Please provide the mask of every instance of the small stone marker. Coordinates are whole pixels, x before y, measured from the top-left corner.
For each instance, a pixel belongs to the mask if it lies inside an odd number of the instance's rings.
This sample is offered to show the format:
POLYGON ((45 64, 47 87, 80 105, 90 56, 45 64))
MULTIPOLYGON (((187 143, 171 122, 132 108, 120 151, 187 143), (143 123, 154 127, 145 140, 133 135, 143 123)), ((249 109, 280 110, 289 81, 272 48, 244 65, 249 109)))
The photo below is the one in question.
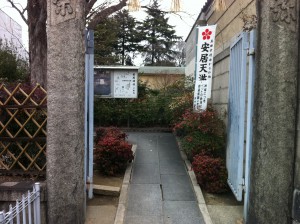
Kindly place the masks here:
POLYGON ((119 196, 120 194, 120 187, 107 186, 103 185, 93 185, 93 193, 96 194, 100 195, 115 196, 119 196))

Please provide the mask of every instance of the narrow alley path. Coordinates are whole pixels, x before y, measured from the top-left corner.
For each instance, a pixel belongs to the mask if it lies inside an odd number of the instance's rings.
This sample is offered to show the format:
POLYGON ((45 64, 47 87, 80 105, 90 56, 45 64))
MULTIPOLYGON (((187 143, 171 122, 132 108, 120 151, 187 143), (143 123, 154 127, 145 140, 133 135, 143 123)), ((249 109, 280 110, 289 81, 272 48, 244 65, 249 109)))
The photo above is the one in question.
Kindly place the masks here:
POLYGON ((137 148, 133 166, 133 171, 128 191, 128 196, 125 214, 125 224, 204 224, 203 218, 200 212, 195 194, 185 166, 180 154, 175 137, 170 133, 129 132, 128 139, 131 143, 137 144, 137 148))

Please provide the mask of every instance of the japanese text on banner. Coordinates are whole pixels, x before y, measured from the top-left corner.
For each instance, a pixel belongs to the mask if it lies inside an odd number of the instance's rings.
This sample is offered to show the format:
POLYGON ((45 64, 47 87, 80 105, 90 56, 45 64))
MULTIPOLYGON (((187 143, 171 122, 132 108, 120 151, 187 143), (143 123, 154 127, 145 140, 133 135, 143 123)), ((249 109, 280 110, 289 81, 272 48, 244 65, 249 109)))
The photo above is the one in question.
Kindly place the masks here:
POLYGON ((195 87, 194 94, 194 111, 199 112, 207 108, 207 101, 211 96, 212 77, 213 73, 213 61, 214 47, 215 39, 216 25, 211 26, 197 27, 197 43, 196 47, 197 51, 196 56, 195 87))

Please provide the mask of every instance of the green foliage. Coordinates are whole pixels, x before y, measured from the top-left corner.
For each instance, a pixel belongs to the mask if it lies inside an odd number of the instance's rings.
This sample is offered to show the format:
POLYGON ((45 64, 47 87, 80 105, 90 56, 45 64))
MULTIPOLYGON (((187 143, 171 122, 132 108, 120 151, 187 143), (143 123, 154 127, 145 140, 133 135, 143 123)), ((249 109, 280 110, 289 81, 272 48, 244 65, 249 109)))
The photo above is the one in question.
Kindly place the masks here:
POLYGON ((116 21, 110 18, 105 18, 101 23, 97 25, 94 35, 95 47, 94 49, 95 65, 112 65, 117 64, 118 60, 118 59, 117 55, 113 53, 114 51, 114 45, 116 45, 118 40, 117 33, 117 25, 116 21))
POLYGON ((225 141, 224 136, 219 136, 211 134, 204 133, 199 131, 194 131, 194 132, 187 134, 184 138, 183 136, 182 141, 181 143, 183 148, 186 153, 189 160, 193 162, 193 157, 198 154, 203 154, 215 156, 224 156, 225 141))
POLYGON ((153 90, 148 88, 147 84, 140 82, 138 86, 138 99, 118 99, 96 98, 95 101, 94 115, 95 126, 106 126, 139 127, 147 127, 159 126, 170 127, 180 118, 182 113, 188 108, 192 108, 192 89, 190 86, 190 82, 185 80, 179 80, 176 82, 161 90, 153 90))
POLYGON ((171 95, 172 99, 171 104, 170 102, 169 107, 171 118, 171 124, 176 124, 185 111, 193 107, 193 88, 194 88, 191 80, 187 77, 185 79, 181 80, 179 80, 172 85, 167 88, 170 95, 171 95))
POLYGON ((119 11, 116 15, 109 17, 103 20, 97 27, 95 31, 95 64, 100 65, 133 65, 133 60, 137 51, 141 48, 139 44, 141 40, 141 36, 136 28, 138 24, 134 17, 130 16, 127 10, 122 10, 124 11, 119 11))
POLYGON ((184 136, 195 131, 199 131, 205 134, 209 134, 217 136, 223 136, 225 132, 225 127, 223 122, 219 117, 217 111, 210 105, 209 105, 206 110, 200 113, 196 113, 189 109, 186 110, 178 121, 175 125, 173 129, 178 136, 184 136))
POLYGON ((225 140, 225 126, 222 120, 218 116, 217 112, 210 106, 206 110, 200 113, 195 113, 190 110, 186 110, 182 116, 180 122, 176 123, 173 129, 177 136, 182 137, 182 146, 186 153, 189 159, 192 161, 194 156, 200 153, 202 153, 214 156, 224 156, 225 140))
POLYGON ((178 122, 175 124, 173 129, 176 135, 180 137, 181 146, 186 153, 188 158, 192 163, 192 168, 194 171, 198 182, 201 187, 208 192, 213 193, 220 193, 228 191, 227 182, 227 171, 224 163, 226 139, 225 134, 225 126, 223 122, 219 117, 217 112, 210 105, 206 110, 200 113, 196 113, 189 109, 184 112, 178 122))
POLYGON ((223 193, 228 191, 227 178, 227 171, 225 165, 224 160, 220 158, 214 158, 210 156, 201 154, 195 156, 192 164, 192 168, 196 176, 197 181, 201 188, 210 193, 223 193))
POLYGON ((7 82, 24 81, 27 77, 28 79, 28 65, 26 61, 18 57, 16 52, 13 49, 2 43, 1 39, 0 42, 0 80, 7 82))
POLYGON ((141 33, 144 38, 142 53, 143 51, 144 61, 145 65, 160 66, 175 66, 175 59, 178 54, 178 52, 173 48, 176 43, 182 39, 175 34, 174 26, 168 25, 168 19, 166 16, 166 12, 164 12, 159 9, 160 5, 159 5, 157 0, 154 0, 151 6, 146 8, 147 17, 143 22, 139 29, 141 33))
POLYGON ((125 142, 126 134, 116 128, 109 128, 105 129, 101 128, 96 131, 97 135, 96 137, 97 141, 94 151, 94 161, 97 167, 103 174, 112 176, 120 173, 125 171, 128 162, 131 162, 133 159, 133 153, 131 149, 131 145, 125 142))
POLYGON ((142 47, 138 44, 142 39, 142 35, 138 32, 137 27, 139 23, 134 17, 130 16, 128 10, 122 10, 117 13, 113 18, 116 21, 117 25, 117 36, 118 38, 117 43, 114 47, 115 51, 119 58, 119 63, 123 65, 133 65, 133 63, 132 59, 134 59, 135 55, 135 53, 139 51, 142 47))
POLYGON ((137 99, 114 99, 96 98, 94 111, 95 123, 96 126, 107 126, 140 127, 149 127, 160 126, 169 127, 172 121, 173 116, 172 111, 169 106, 173 100, 174 93, 179 94, 176 88, 171 86, 163 90, 150 90, 145 83, 139 83, 138 90, 138 94, 139 94, 137 99))

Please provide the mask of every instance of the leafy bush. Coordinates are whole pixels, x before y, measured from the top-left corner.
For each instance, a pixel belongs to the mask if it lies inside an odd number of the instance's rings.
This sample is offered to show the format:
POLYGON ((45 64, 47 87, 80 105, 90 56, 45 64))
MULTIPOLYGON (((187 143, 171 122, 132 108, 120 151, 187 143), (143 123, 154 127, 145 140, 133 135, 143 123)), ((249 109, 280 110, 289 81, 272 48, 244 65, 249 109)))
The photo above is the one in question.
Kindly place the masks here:
POLYGON ((210 105, 206 110, 200 113, 195 113, 190 109, 185 110, 185 111, 179 120, 175 125, 173 129, 176 135, 180 137, 181 145, 186 153, 188 158, 192 163, 192 168, 194 171, 200 186, 205 190, 212 193, 221 193, 227 191, 227 172, 225 167, 223 158, 225 157, 225 126, 223 122, 219 117, 216 111, 210 105))
POLYGON ((169 86, 167 90, 170 95, 172 99, 169 105, 168 109, 170 110, 171 120, 172 125, 174 125, 186 110, 193 107, 193 95, 194 85, 193 80, 189 77, 185 77, 185 79, 181 80, 179 80, 173 84, 174 85, 169 86))
POLYGON ((135 99, 114 99, 96 98, 95 101, 94 115, 95 117, 95 126, 111 126, 134 127, 142 127, 165 126, 169 126, 171 117, 169 113, 168 106, 172 100, 169 95, 162 91, 152 90, 148 88, 145 84, 139 82, 139 98, 135 99))
POLYGON ((174 124, 173 130, 176 135, 180 137, 183 137, 192 132, 196 130, 200 122, 200 113, 194 113, 191 109, 187 109, 178 120, 178 122, 174 124))
POLYGON ((126 134, 116 128, 111 128, 105 129, 101 128, 96 131, 97 135, 96 139, 98 140, 95 147, 94 152, 94 161, 97 167, 103 174, 108 175, 115 175, 122 172, 126 169, 127 163, 133 160, 133 153, 131 149, 131 145, 125 142, 126 134))
POLYGON ((214 158, 210 156, 201 154, 200 154, 196 156, 195 156, 192 164, 192 168, 196 176, 198 184, 200 185, 200 187, 210 193, 222 193, 228 191, 227 178, 227 171, 225 165, 224 160, 220 158, 214 158))
POLYGON ((174 123, 178 122, 178 118, 182 116, 186 110, 193 107, 193 93, 191 92, 185 92, 187 93, 182 93, 182 95, 173 97, 171 102, 169 106, 169 110, 171 111, 172 124, 176 124, 174 123))
POLYGON ((193 162, 193 157, 198 154, 204 153, 205 154, 217 157, 220 156, 220 157, 224 156, 225 140, 225 136, 219 136, 211 134, 204 133, 199 131, 195 131, 191 133, 182 138, 181 143, 182 147, 186 153, 189 160, 193 162))
POLYGON ((6 82, 23 81, 29 77, 28 68, 28 63, 23 59, 19 57, 17 51, 11 47, 6 43, 3 43, 1 39, 0 40, 0 79, 2 82, 6 82))
POLYGON ((195 131, 198 131, 204 134, 208 134, 218 136, 224 136, 225 128, 223 121, 218 117, 217 111, 212 108, 212 106, 208 106, 208 108, 204 111, 200 113, 196 113, 191 110, 192 109, 187 109, 180 119, 179 118, 179 122, 174 125, 173 130, 177 136, 181 136, 183 137, 195 131))
POLYGON ((104 138, 105 137, 113 137, 117 139, 125 141, 127 135, 118 128, 116 127, 111 127, 107 128, 101 127, 96 130, 96 137, 95 139, 96 143, 100 140, 104 138))

